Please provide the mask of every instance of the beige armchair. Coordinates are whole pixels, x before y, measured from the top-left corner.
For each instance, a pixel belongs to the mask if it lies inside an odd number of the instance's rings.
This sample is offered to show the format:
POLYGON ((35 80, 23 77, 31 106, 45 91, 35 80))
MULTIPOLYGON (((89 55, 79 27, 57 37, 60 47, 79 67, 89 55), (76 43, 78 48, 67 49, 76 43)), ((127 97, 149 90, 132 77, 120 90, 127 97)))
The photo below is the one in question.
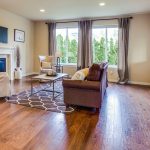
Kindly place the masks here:
POLYGON ((40 68, 40 73, 46 73, 50 70, 52 69, 54 62, 54 56, 39 56, 40 68))
POLYGON ((0 91, 0 97, 9 97, 11 94, 10 80, 9 79, 8 74, 4 72, 0 72, 0 88, 1 86, 0 91))

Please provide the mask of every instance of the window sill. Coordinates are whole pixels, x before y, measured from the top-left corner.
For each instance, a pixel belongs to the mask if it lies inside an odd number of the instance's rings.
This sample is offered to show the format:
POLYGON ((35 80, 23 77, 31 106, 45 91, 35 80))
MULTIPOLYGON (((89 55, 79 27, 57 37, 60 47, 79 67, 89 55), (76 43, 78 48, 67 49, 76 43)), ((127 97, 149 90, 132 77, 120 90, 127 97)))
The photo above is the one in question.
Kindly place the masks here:
POLYGON ((62 64, 65 68, 65 66, 68 67, 76 67, 78 65, 73 63, 65 64, 61 63, 61 66, 62 64))
MULTIPOLYGON (((68 67, 77 67, 77 64, 73 63, 67 63, 69 64, 64 63, 66 64, 61 63, 61 66, 62 64, 65 68, 65 66, 68 67)), ((116 65, 108 65, 108 68, 112 68, 117 69, 119 67, 116 65)))
POLYGON ((108 69, 109 68, 117 69, 119 67, 116 65, 108 65, 108 69))

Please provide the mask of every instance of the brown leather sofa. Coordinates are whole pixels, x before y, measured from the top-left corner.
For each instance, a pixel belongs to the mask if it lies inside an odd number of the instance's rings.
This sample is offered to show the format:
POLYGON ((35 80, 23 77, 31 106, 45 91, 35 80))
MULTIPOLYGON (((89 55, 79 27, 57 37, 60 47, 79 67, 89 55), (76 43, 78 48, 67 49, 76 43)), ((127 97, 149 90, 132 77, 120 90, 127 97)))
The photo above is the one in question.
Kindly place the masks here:
POLYGON ((101 74, 99 78, 99 81, 77 80, 63 80, 64 97, 64 101, 67 106, 72 105, 76 105, 90 107, 99 108, 101 107, 101 103, 104 97, 105 92, 108 85, 107 80, 107 73, 108 63, 102 63, 104 64, 100 64, 101 74))

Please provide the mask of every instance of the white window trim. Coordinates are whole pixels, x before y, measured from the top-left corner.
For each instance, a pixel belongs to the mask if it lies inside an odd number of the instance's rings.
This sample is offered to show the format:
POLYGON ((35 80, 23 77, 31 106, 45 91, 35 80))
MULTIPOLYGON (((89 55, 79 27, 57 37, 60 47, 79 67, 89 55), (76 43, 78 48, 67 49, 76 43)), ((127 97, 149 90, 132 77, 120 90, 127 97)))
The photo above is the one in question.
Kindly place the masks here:
POLYGON ((77 66, 77 63, 62 63, 59 65, 68 66, 77 66))
MULTIPOLYGON (((77 66, 77 63, 67 63, 69 64, 65 63, 61 63, 61 65, 70 67, 73 66, 73 67, 77 66)), ((112 68, 117 69, 118 67, 118 65, 108 65, 108 68, 112 68)))
MULTIPOLYGON (((103 25, 104 26, 97 25, 99 26, 93 26, 92 29, 96 29, 105 28, 106 32, 105 39, 106 37, 106 43, 105 50, 105 55, 107 55, 106 53, 108 53, 107 48, 108 45, 107 40, 108 39, 107 34, 107 29, 112 28, 118 28, 118 25, 105 25, 107 26, 103 25)), ((118 64, 116 65, 108 65, 109 68, 118 68, 118 64)), ((108 60, 107 56, 105 56, 105 61, 109 62, 108 61, 108 60)))
POLYGON ((108 68, 112 68, 117 69, 118 67, 118 65, 108 65, 108 68))
MULTIPOLYGON (((66 34, 66 39, 68 39, 68 29, 73 29, 77 28, 79 31, 79 28, 77 27, 57 27, 56 30, 59 29, 65 29, 67 31, 66 34)), ((69 65, 72 66, 70 65, 74 66, 78 63, 69 63, 68 61, 68 57, 64 58, 66 59, 66 63, 60 63, 65 66, 69 65)), ((65 45, 67 53, 68 56, 68 42, 67 45, 65 45)))

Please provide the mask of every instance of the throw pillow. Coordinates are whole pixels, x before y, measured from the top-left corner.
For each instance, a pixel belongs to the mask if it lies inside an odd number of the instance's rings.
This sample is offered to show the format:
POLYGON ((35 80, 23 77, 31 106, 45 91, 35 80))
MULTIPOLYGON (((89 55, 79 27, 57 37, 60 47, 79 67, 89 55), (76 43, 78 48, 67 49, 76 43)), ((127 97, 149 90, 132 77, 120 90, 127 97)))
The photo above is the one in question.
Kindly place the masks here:
POLYGON ((46 56, 46 57, 45 61, 48 62, 53 62, 54 57, 52 56, 46 56))
POLYGON ((51 64, 52 63, 48 62, 43 61, 42 63, 42 67, 43 69, 47 69, 51 68, 51 64))
POLYGON ((85 78, 85 76, 83 72, 82 71, 78 71, 72 76, 71 80, 84 80, 85 78))
POLYGON ((80 71, 84 73, 85 77, 87 77, 89 70, 89 68, 85 68, 81 70, 80 71))
POLYGON ((99 64, 94 64, 89 68, 89 72, 87 76, 87 80, 92 81, 99 81, 100 79, 101 73, 101 69, 99 64))

